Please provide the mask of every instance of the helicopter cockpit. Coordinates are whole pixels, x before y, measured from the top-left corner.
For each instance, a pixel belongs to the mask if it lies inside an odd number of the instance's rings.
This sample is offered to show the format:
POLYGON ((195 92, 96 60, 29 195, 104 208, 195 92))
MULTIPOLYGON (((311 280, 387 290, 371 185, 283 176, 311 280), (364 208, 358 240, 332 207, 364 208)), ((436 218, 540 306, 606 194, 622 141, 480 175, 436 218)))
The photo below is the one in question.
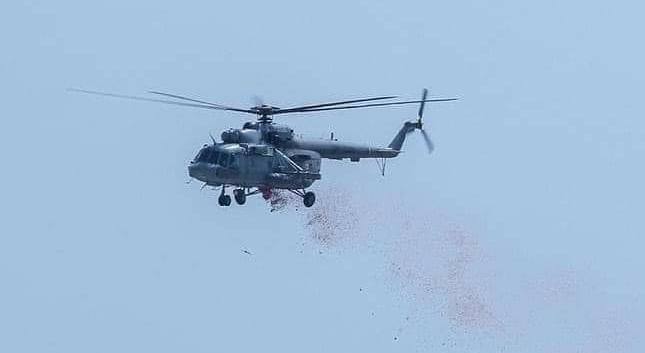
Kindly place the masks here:
POLYGON ((225 150, 219 150, 211 146, 204 146, 198 153, 194 158, 193 163, 198 163, 200 162, 205 163, 216 164, 228 168, 233 167, 237 164, 236 161, 237 157, 235 154, 225 150))

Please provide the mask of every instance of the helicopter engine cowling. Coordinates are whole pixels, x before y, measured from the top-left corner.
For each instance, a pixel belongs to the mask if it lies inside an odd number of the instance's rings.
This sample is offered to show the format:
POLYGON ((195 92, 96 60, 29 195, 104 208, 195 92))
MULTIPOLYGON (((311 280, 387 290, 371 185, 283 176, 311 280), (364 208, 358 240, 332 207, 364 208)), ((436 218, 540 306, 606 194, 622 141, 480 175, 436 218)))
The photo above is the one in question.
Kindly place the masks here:
POLYGON ((286 142, 292 140, 294 135, 293 129, 289 127, 284 125, 273 124, 266 130, 267 136, 267 140, 271 142, 271 143, 275 143, 279 144, 282 142, 286 142))
POLYGON ((231 128, 222 132, 221 138, 224 143, 258 143, 260 140, 260 134, 257 130, 251 129, 235 129, 231 128))
POLYGON ((239 129, 230 129, 223 131, 221 135, 221 138, 224 143, 240 143, 240 133, 239 129))

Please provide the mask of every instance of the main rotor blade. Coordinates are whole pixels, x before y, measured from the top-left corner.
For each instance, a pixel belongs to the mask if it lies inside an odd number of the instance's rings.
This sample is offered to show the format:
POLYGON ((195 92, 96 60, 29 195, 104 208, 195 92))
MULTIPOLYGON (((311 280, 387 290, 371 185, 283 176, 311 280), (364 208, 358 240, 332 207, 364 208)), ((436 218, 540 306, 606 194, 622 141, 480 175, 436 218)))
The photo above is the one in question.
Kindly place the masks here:
POLYGON ((363 102, 371 101, 393 99, 398 97, 396 96, 383 96, 381 97, 377 97, 358 99, 325 103, 312 105, 302 106, 283 109, 279 109, 279 113, 288 113, 317 108, 327 107, 337 105, 356 103, 363 102))
POLYGON ((420 130, 425 141, 427 147, 429 151, 429 153, 432 153, 434 149, 434 145, 431 140, 429 136, 426 132, 425 130, 421 129, 420 130))
POLYGON ((280 110, 277 111, 273 114, 292 113, 299 113, 320 111, 350 109, 371 107, 388 106, 395 105, 414 104, 424 102, 438 102, 453 101, 459 98, 442 98, 440 99, 435 99, 408 101, 397 102, 383 103, 379 103, 359 105, 338 107, 318 108, 311 109, 291 110, 290 111, 280 110))
POLYGON ((173 94, 156 91, 148 91, 148 93, 165 96, 178 99, 195 102, 210 105, 216 107, 225 109, 230 110, 246 110, 222 105, 210 102, 199 100, 192 98, 182 96, 173 94))
POLYGON ((151 102, 182 106, 192 107, 199 108, 215 110, 232 110, 249 113, 256 114, 256 112, 250 110, 246 110, 226 107, 220 107, 211 105, 203 104, 198 104, 179 102, 167 100, 150 98, 135 96, 126 95, 104 92, 71 88, 69 88, 68 91, 78 92, 83 93, 118 98, 134 100, 151 102))

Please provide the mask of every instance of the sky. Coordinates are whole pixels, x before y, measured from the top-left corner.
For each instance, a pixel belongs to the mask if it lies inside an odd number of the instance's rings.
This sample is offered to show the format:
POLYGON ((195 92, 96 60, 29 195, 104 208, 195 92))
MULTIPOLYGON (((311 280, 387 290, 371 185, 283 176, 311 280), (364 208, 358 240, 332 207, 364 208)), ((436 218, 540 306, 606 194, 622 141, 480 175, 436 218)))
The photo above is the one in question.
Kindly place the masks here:
MULTIPOLYGON (((305 351, 606 352, 642 352, 645 348, 642 331, 645 325, 643 237, 645 124, 641 93, 645 82, 642 7, 637 1, 600 2, 432 1, 219 2, 115 1, 97 3, 78 1, 17 1, 0 4, 1 152, 4 167, 0 177, 0 352, 218 351, 305 351), (217 207, 217 192, 187 183, 187 164, 211 133, 242 125, 248 116, 82 95, 65 91, 71 87, 138 95, 154 89, 192 96, 234 106, 251 106, 255 96, 276 107, 390 94, 415 99, 426 86, 434 97, 460 97, 459 101, 428 106, 425 118, 437 149, 428 157, 420 135, 411 134, 400 157, 389 162, 383 178, 373 162, 323 161, 323 177, 311 188, 319 197, 314 208, 306 210, 293 200, 274 212, 261 198, 250 198, 245 206, 217 207)), ((342 140, 387 145, 404 120, 416 117, 416 106, 279 117, 298 132, 313 139, 334 136, 342 140)))

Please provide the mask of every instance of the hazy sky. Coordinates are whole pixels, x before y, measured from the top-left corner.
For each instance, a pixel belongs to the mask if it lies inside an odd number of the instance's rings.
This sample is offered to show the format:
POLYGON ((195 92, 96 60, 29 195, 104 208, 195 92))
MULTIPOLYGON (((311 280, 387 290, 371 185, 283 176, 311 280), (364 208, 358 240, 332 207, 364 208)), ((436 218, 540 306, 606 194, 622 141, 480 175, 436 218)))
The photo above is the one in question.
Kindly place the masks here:
MULTIPOLYGON (((645 319, 644 240, 645 121, 642 94, 645 81, 642 12, 640 2, 520 1, 403 2, 331 0, 315 2, 71 1, 13 1, 0 4, 2 158, 0 244, 0 352, 271 351, 499 351, 532 352, 610 351, 643 352, 645 319), (437 150, 428 158, 420 136, 412 134, 401 157, 389 163, 386 178, 380 177, 374 162, 323 161, 323 178, 312 187, 320 201, 310 210, 291 207, 276 213, 260 198, 249 199, 244 207, 218 208, 215 192, 187 184, 186 165, 201 145, 225 128, 242 125, 247 116, 68 93, 68 86, 138 95, 152 89, 195 96, 228 105, 249 106, 256 94, 275 107, 391 93, 417 99, 423 86, 436 96, 459 96, 462 100, 428 107, 427 118, 437 150)), ((415 117, 416 106, 334 112, 279 118, 309 137, 325 137, 333 130, 339 139, 386 145, 404 120, 415 117)))

